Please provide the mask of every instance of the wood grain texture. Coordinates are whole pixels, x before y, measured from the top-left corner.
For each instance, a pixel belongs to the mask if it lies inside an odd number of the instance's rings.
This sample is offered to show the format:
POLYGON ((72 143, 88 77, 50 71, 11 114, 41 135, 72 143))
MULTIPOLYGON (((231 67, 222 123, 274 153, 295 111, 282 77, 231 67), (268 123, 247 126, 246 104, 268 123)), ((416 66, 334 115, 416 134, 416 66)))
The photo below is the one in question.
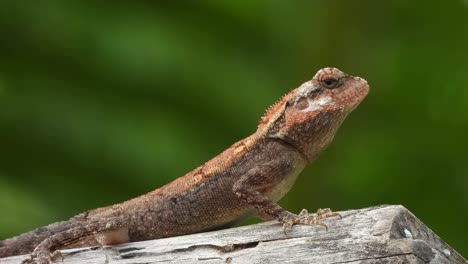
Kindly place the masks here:
MULTIPOLYGON (((211 232, 140 242, 124 244, 112 247, 63 250, 64 264, 95 263, 197 263, 380 263, 468 263, 464 258, 443 241, 403 206, 380 206, 340 212, 344 219, 330 219, 325 222, 330 226, 327 232, 322 227, 304 226, 294 226, 292 230, 285 235, 280 224, 274 221, 254 225, 211 232)), ((1 264, 18 264, 25 255, 0 259, 1 264)), ((54 261, 61 264, 60 257, 54 261)))

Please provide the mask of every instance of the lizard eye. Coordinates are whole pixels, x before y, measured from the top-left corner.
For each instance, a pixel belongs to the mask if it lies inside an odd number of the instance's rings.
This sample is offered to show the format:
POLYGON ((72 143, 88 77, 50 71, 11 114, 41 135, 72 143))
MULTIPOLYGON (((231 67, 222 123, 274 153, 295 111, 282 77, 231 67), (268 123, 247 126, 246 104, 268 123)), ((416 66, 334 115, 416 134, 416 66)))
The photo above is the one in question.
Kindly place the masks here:
POLYGON ((331 89, 336 88, 339 82, 337 79, 333 78, 327 78, 321 81, 321 82, 324 87, 328 89, 331 89))

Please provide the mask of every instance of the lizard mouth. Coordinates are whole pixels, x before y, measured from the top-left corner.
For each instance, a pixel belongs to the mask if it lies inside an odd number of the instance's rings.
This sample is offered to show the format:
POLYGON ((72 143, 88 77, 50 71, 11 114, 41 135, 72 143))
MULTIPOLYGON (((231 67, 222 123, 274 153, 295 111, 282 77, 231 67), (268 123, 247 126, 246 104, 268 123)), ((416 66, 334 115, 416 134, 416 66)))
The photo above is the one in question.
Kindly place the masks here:
POLYGON ((348 110, 352 110, 356 108, 363 100, 369 92, 369 86, 366 80, 360 77, 346 76, 344 82, 345 84, 335 89, 328 91, 333 94, 330 97, 334 98, 333 103, 334 106, 348 110))

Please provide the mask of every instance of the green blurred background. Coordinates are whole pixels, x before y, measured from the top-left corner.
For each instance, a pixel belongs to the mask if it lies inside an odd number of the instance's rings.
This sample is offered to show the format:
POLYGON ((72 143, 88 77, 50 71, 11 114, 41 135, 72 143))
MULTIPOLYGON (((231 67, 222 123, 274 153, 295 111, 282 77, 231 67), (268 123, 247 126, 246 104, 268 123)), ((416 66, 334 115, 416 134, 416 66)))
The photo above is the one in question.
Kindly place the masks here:
POLYGON ((85 1, 3 1, 0 5, 0 238, 5 238, 54 221, 62 220, 88 209, 120 202, 156 188, 180 176, 216 155, 236 141, 254 132, 264 110, 282 95, 313 76, 320 67, 333 66, 368 80, 371 86, 370 94, 357 110, 347 119, 329 148, 316 163, 305 170, 293 189, 280 203, 294 213, 303 208, 329 207, 340 210, 384 204, 403 204, 460 253, 467 256, 468 178, 468 1, 278 1, 169 1, 165 3, 126 1, 103 2, 85 1))

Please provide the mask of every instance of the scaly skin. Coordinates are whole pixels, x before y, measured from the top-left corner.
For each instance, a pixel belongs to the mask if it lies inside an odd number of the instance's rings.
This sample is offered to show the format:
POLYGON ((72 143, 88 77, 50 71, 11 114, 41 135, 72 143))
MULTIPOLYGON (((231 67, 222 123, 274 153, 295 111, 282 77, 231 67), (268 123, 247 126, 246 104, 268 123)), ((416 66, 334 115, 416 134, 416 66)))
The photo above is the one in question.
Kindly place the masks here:
POLYGON ((325 68, 318 71, 312 80, 308 81, 284 96, 266 112, 254 134, 238 142, 208 162, 168 184, 151 192, 122 203, 85 212, 65 221, 52 224, 12 238, 0 241, 0 257, 22 254, 33 253, 24 263, 50 264, 51 258, 61 255, 58 249, 85 246, 108 245, 188 234, 227 227, 254 214, 263 219, 275 219, 282 223, 285 230, 291 228, 294 224, 323 225, 321 219, 338 215, 328 209, 320 210, 315 214, 309 215, 305 209, 298 215, 288 212, 275 203, 287 193, 304 167, 316 159, 332 140, 337 130, 348 114, 354 110, 368 93, 369 87, 365 80, 345 74, 334 68, 325 68))

